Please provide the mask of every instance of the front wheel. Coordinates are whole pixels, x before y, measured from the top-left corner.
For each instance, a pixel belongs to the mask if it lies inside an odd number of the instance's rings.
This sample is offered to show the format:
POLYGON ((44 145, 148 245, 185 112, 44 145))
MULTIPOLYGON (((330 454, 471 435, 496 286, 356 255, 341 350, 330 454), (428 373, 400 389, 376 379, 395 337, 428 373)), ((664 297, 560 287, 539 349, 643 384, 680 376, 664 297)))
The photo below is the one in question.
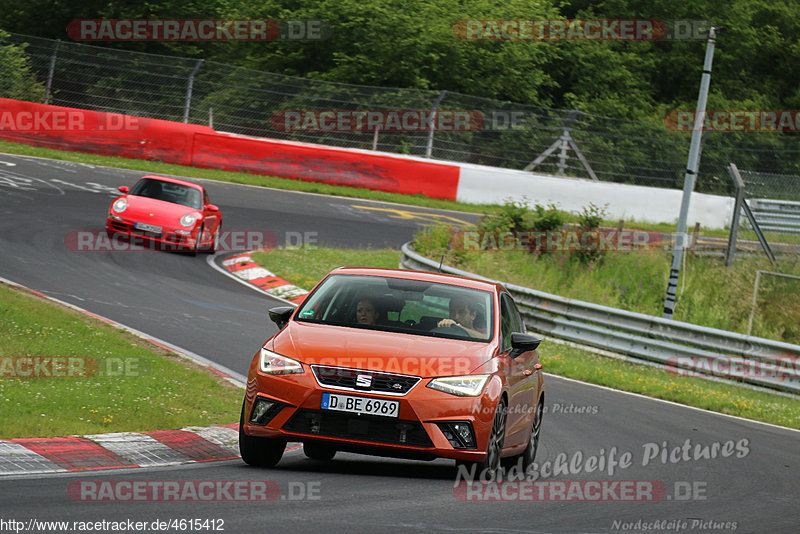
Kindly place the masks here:
POLYGON ((213 236, 213 239, 211 244, 207 250, 208 253, 213 254, 217 251, 218 246, 218 242, 221 231, 221 224, 222 223, 218 224, 213 236))
POLYGON ((327 444, 314 442, 305 442, 303 445, 303 451, 306 457, 310 459, 324 461, 331 461, 337 452, 334 448, 327 444))
POLYGON ((540 402, 537 406, 532 427, 531 433, 528 444, 525 450, 518 458, 521 459, 521 467, 523 473, 527 473, 528 469, 533 465, 538 449, 539 440, 541 429, 543 410, 543 402, 540 402))
MULTIPOLYGON (((501 399, 497 406, 487 447, 487 453, 483 462, 476 463, 476 476, 482 480, 490 481, 495 479, 501 469, 501 457, 505 434, 506 415, 507 413, 505 401, 501 399)), ((462 464, 468 464, 467 462, 457 461, 457 465, 462 464)))
POLYGON ((273 438, 266 438, 247 435, 244 431, 244 421, 245 407, 243 403, 240 417, 239 436, 239 449, 242 460, 249 465, 261 467, 273 467, 280 461, 285 450, 286 442, 282 440, 273 438))

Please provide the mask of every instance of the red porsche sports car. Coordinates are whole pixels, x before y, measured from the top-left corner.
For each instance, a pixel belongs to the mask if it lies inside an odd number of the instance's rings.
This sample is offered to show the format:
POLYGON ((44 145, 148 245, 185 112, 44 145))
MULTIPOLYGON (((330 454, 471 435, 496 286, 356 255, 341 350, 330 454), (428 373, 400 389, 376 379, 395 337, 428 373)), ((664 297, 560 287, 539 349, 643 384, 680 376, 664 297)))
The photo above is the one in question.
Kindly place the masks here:
POLYGON ((218 207, 210 203, 207 191, 202 186, 186 181, 173 178, 153 175, 143 176, 131 189, 124 185, 118 188, 123 195, 115 199, 109 209, 106 226, 106 230, 110 238, 117 233, 132 237, 139 237, 169 249, 187 250, 193 253, 203 250, 213 253, 216 249, 222 223, 222 216, 218 207))
POLYGON ((280 461, 287 441, 302 442, 306 457, 330 461, 338 451, 420 459, 448 458, 495 473, 503 461, 519 461, 526 470, 536 455, 541 427, 545 389, 537 349, 540 339, 528 334, 511 294, 499 284, 442 274, 391 269, 339 268, 326 275, 298 308, 282 307, 270 309, 270 317, 281 329, 264 343, 251 362, 241 416, 238 445, 243 459, 247 464, 271 467, 280 461))

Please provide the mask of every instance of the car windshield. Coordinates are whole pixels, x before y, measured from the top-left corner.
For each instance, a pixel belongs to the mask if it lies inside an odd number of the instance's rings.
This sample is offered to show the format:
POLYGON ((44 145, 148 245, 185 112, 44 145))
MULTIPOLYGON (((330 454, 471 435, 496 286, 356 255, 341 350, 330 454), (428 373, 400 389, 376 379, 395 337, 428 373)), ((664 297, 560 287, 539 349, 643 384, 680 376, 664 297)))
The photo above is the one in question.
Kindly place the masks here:
POLYGON ((485 341, 491 338, 493 319, 492 293, 448 284, 388 277, 334 274, 328 277, 320 285, 304 302, 295 317, 298 321, 419 335, 485 341))
POLYGON ((202 195, 200 190, 196 188, 181 184, 153 179, 145 178, 137 182, 129 192, 129 195, 141 196, 178 204, 197 209, 202 209, 202 195))

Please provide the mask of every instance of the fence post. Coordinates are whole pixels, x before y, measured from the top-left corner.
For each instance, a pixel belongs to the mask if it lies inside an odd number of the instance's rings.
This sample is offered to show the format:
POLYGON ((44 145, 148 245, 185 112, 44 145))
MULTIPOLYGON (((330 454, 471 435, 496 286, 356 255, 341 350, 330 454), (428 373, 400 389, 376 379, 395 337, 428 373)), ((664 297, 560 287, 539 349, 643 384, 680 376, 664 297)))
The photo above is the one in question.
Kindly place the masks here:
POLYGON ((187 91, 183 122, 188 124, 188 119, 192 95, 194 78, 195 75, 204 61, 203 59, 199 59, 191 73, 189 77, 187 91))
POLYGON ((436 100, 433 105, 432 112, 431 122, 427 146, 426 151, 426 157, 431 159, 432 154, 435 126, 436 114, 438 106, 445 95, 447 91, 443 90, 438 96, 436 100))
POLYGON ((712 64, 717 34, 725 29, 711 27, 709 31, 694 121, 684 180, 683 192, 673 249, 672 261, 664 301, 663 318, 672 320, 675 306, 678 282, 687 236, 687 222, 691 196, 694 189, 698 171, 707 97, 710 83, 712 64))
POLYGON ((726 267, 732 266, 734 262, 737 238, 743 199, 744 197, 745 187, 737 168, 734 163, 730 163, 728 167, 728 171, 734 184, 735 190, 735 200, 728 243, 728 248, 726 254, 726 267))
POLYGON ((54 75, 55 66, 57 58, 57 54, 60 46, 60 38, 56 42, 51 60, 50 62, 48 76, 46 84, 46 90, 44 102, 45 105, 49 104, 51 93, 52 83, 54 75))

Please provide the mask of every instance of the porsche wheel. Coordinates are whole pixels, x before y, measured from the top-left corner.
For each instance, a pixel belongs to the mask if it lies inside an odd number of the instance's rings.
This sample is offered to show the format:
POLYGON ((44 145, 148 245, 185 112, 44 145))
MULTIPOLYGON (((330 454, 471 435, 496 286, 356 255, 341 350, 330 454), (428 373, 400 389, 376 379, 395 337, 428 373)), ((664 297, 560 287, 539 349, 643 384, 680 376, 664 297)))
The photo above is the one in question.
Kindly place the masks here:
POLYGON ((190 256, 195 256, 197 255, 199 250, 200 250, 200 244, 204 228, 201 226, 198 232, 197 237, 193 246, 189 251, 190 256))
POLYGON ((239 435, 239 449, 242 460, 249 465, 261 467, 273 467, 280 461, 285 450, 286 442, 282 440, 252 436, 248 436, 244 431, 244 404, 243 404, 240 418, 239 435))
POLYGON ((215 231, 211 245, 208 247, 207 252, 213 255, 217 250, 219 237, 221 232, 221 222, 217 227, 215 231))

